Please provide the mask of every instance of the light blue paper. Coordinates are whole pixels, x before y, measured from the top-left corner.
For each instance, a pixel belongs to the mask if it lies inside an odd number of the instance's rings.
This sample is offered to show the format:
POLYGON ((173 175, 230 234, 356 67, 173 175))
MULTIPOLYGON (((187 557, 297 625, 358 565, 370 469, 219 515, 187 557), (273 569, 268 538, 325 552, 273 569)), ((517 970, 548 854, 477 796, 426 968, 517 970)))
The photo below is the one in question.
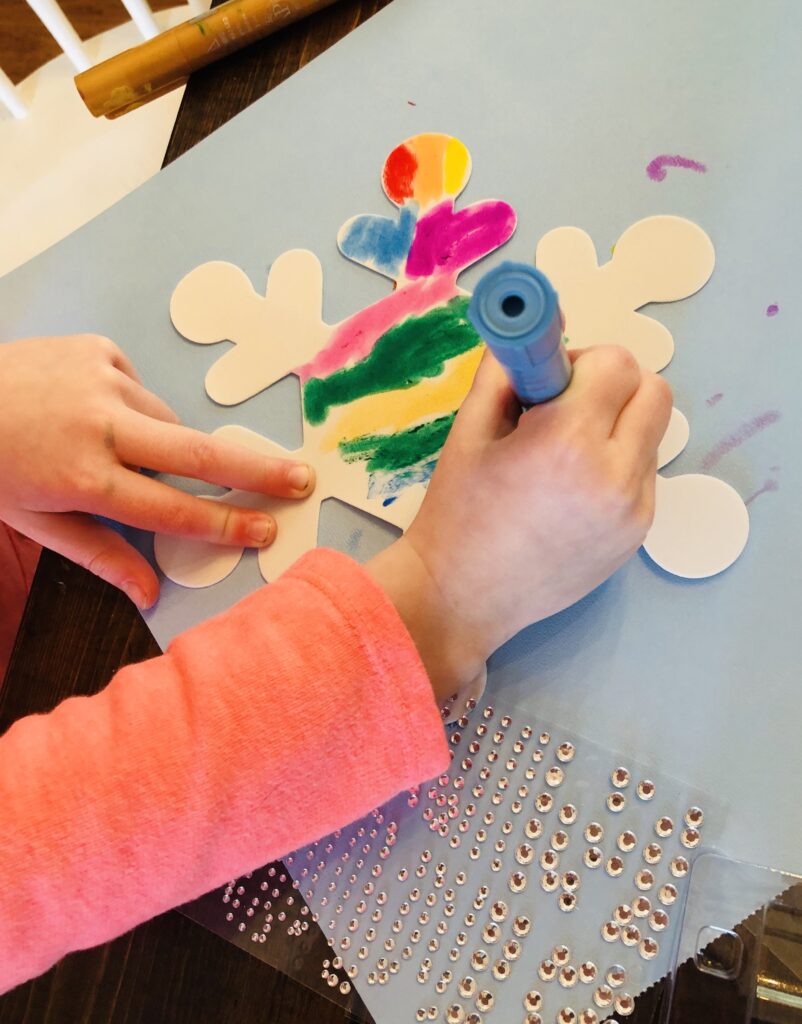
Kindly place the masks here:
MULTIPOLYGON (((324 263, 325 319, 332 323, 386 293, 388 283, 340 258, 334 245, 338 228, 348 217, 367 210, 390 213, 378 182, 385 155, 402 139, 419 131, 445 131, 464 140, 475 168, 464 201, 492 195, 510 201, 520 215, 517 235, 494 259, 532 259, 538 238, 554 226, 577 225, 590 233, 602 257, 629 224, 651 214, 672 213, 693 219, 711 235, 718 264, 710 284, 690 300, 651 311, 672 330, 677 352, 666 374, 691 425, 691 443, 667 474, 697 471, 706 452, 768 409, 782 418, 723 457, 714 471, 748 499, 771 479, 779 486, 751 503, 752 533, 746 552, 730 570, 710 581, 688 582, 667 576, 640 554, 581 604, 523 633, 493 658, 489 687, 500 701, 525 704, 533 713, 703 789, 735 807, 722 833, 722 848, 731 856, 802 871, 802 815, 792 794, 802 774, 802 688, 798 664, 802 558, 798 509, 802 498, 798 446, 802 434, 800 265, 802 152, 802 67, 798 54, 802 9, 794 2, 636 2, 508 0, 497 13, 480 0, 400 0, 111 210, 39 258, 0 281, 1 337, 86 331, 109 334, 132 356, 144 378, 189 424, 209 430, 235 420, 287 443, 299 430, 295 382, 285 382, 236 409, 216 407, 203 393, 204 374, 221 349, 186 343, 169 325, 171 289, 188 270, 212 258, 237 263, 262 287, 269 264, 288 247, 310 247, 324 263), (664 152, 704 162, 707 173, 671 168, 663 182, 650 181, 645 165, 664 152)), ((160 643, 260 584, 255 561, 246 557, 231 578, 211 590, 187 591, 165 582, 161 602, 147 620, 160 643)), ((322 539, 346 548, 360 527, 333 514, 322 539)), ((488 262, 460 278, 468 288, 488 262)))

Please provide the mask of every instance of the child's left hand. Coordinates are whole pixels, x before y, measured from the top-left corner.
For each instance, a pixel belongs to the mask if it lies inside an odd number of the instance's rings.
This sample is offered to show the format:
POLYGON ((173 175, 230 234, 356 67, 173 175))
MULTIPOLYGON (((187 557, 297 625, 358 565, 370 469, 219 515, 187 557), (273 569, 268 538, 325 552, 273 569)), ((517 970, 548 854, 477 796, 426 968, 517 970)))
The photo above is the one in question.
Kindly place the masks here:
POLYGON ((276 537, 276 521, 264 513, 194 497, 138 472, 143 467, 225 486, 284 497, 303 498, 314 488, 314 471, 305 463, 269 458, 179 424, 178 416, 159 398, 144 388, 128 358, 110 340, 88 334, 69 338, 36 338, 0 345, 0 519, 24 534, 73 560, 124 591, 140 608, 153 604, 158 594, 158 580, 148 561, 114 531, 90 517, 97 514, 142 529, 184 535, 225 544, 265 547, 276 537))

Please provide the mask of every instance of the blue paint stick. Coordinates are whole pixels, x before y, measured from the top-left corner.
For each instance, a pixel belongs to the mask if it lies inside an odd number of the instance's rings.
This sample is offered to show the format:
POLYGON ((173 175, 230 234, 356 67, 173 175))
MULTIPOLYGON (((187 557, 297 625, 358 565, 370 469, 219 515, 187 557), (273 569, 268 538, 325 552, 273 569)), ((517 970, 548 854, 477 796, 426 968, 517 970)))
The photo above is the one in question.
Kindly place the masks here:
POLYGON ((563 343, 560 311, 556 292, 544 274, 531 265, 507 261, 484 275, 475 290, 468 307, 468 317, 476 330, 508 373, 511 384, 522 404, 527 407, 547 401, 563 392, 571 381, 572 367, 563 343))

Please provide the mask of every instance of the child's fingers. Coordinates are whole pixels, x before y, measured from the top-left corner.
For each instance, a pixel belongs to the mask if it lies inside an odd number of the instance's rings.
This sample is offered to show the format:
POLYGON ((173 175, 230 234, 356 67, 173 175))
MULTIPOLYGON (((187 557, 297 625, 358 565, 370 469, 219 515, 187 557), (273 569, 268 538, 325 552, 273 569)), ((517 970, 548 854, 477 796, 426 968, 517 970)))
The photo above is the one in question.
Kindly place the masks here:
POLYGON ((121 375, 121 384, 123 399, 129 408, 146 416, 163 422, 178 425, 180 421, 179 417, 163 400, 140 384, 126 376, 121 375))
POLYGON ((312 491, 315 482, 314 469, 303 462, 268 457, 243 446, 184 426, 160 422, 151 418, 134 414, 124 420, 116 442, 117 456, 126 463, 176 475, 188 477, 227 487, 280 497, 303 498, 312 491))
POLYGON ((148 608, 158 598, 159 584, 155 572, 146 559, 117 533, 89 516, 77 513, 24 512, 15 514, 14 527, 25 535, 75 562, 119 589, 123 590, 139 608, 148 608))
POLYGON ((486 349, 475 376, 471 389, 462 404, 455 425, 455 429, 485 440, 490 440, 505 436, 514 429, 519 419, 521 410, 505 372, 490 351, 486 349))
POLYGON ((194 538, 224 545, 254 547, 264 547, 272 543, 276 535, 276 523, 272 516, 262 511, 190 495, 159 481, 121 467, 115 467, 107 484, 97 493, 84 497, 90 503, 92 512, 144 530, 194 538))
POLYGON ((581 408, 583 418, 593 423, 606 438, 611 435, 622 409, 638 389, 641 378, 641 371, 634 357, 624 348, 617 346, 599 346, 589 348, 573 354, 573 374, 571 382, 565 392, 552 401, 555 408, 572 405, 577 413, 581 408))
POLYGON ((638 466, 646 466, 650 464, 665 433, 671 416, 672 396, 671 389, 664 379, 653 373, 645 373, 638 389, 621 411, 615 424, 612 435, 638 466))

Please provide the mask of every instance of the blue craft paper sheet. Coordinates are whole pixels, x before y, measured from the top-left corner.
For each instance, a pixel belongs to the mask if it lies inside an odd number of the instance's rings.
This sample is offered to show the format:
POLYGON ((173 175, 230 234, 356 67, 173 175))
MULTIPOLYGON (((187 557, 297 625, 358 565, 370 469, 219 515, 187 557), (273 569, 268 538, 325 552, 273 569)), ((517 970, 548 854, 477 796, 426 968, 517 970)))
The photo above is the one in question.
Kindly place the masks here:
MULTIPOLYGON (((747 498, 772 477, 780 486, 751 503, 752 535, 743 558, 719 578, 696 583, 670 578, 640 555, 581 604, 523 633, 492 659, 490 692, 712 793, 733 806, 720 842, 728 854, 802 871, 802 816, 790 794, 802 775, 802 698, 797 661, 802 570, 798 509, 802 492, 797 446, 802 424, 799 284, 802 74, 798 53, 802 10, 795 2, 585 2, 555 3, 509 0, 495 13, 481 0, 400 0, 107 213, 0 283, 0 338, 93 330, 113 337, 133 358, 145 380, 191 424, 207 430, 238 421, 289 445, 300 438, 296 383, 287 380, 235 410, 215 406, 202 391, 205 371, 223 348, 195 346, 178 337, 167 316, 171 289, 188 270, 209 259, 231 260, 262 286, 269 264, 288 247, 312 248, 325 267, 324 317, 331 323, 387 293, 388 282, 341 259, 335 247, 336 230, 353 213, 391 211, 378 185, 384 157, 400 140, 419 131, 444 131, 464 139, 475 167, 463 201, 498 196, 518 209, 519 231, 498 258, 530 259, 543 232, 570 223, 590 232, 603 258, 625 228, 641 217, 666 212, 694 219, 712 236, 718 256, 713 280, 695 297, 654 311, 673 331, 677 353, 666 374, 691 425, 691 443, 667 474, 696 471, 709 448, 766 410, 779 410, 782 419, 724 457, 714 471, 747 498), (706 163, 707 174, 673 168, 659 184, 647 177, 646 164, 660 153, 678 153, 706 163), (779 303, 778 316, 766 318, 768 304, 779 303)), ((255 561, 248 557, 224 584, 192 592, 164 583, 162 600, 147 621, 160 643, 260 585, 255 561)), ((381 526, 331 510, 321 538, 364 555, 383 541, 381 526)), ((478 268, 460 279, 469 288, 478 268)))

